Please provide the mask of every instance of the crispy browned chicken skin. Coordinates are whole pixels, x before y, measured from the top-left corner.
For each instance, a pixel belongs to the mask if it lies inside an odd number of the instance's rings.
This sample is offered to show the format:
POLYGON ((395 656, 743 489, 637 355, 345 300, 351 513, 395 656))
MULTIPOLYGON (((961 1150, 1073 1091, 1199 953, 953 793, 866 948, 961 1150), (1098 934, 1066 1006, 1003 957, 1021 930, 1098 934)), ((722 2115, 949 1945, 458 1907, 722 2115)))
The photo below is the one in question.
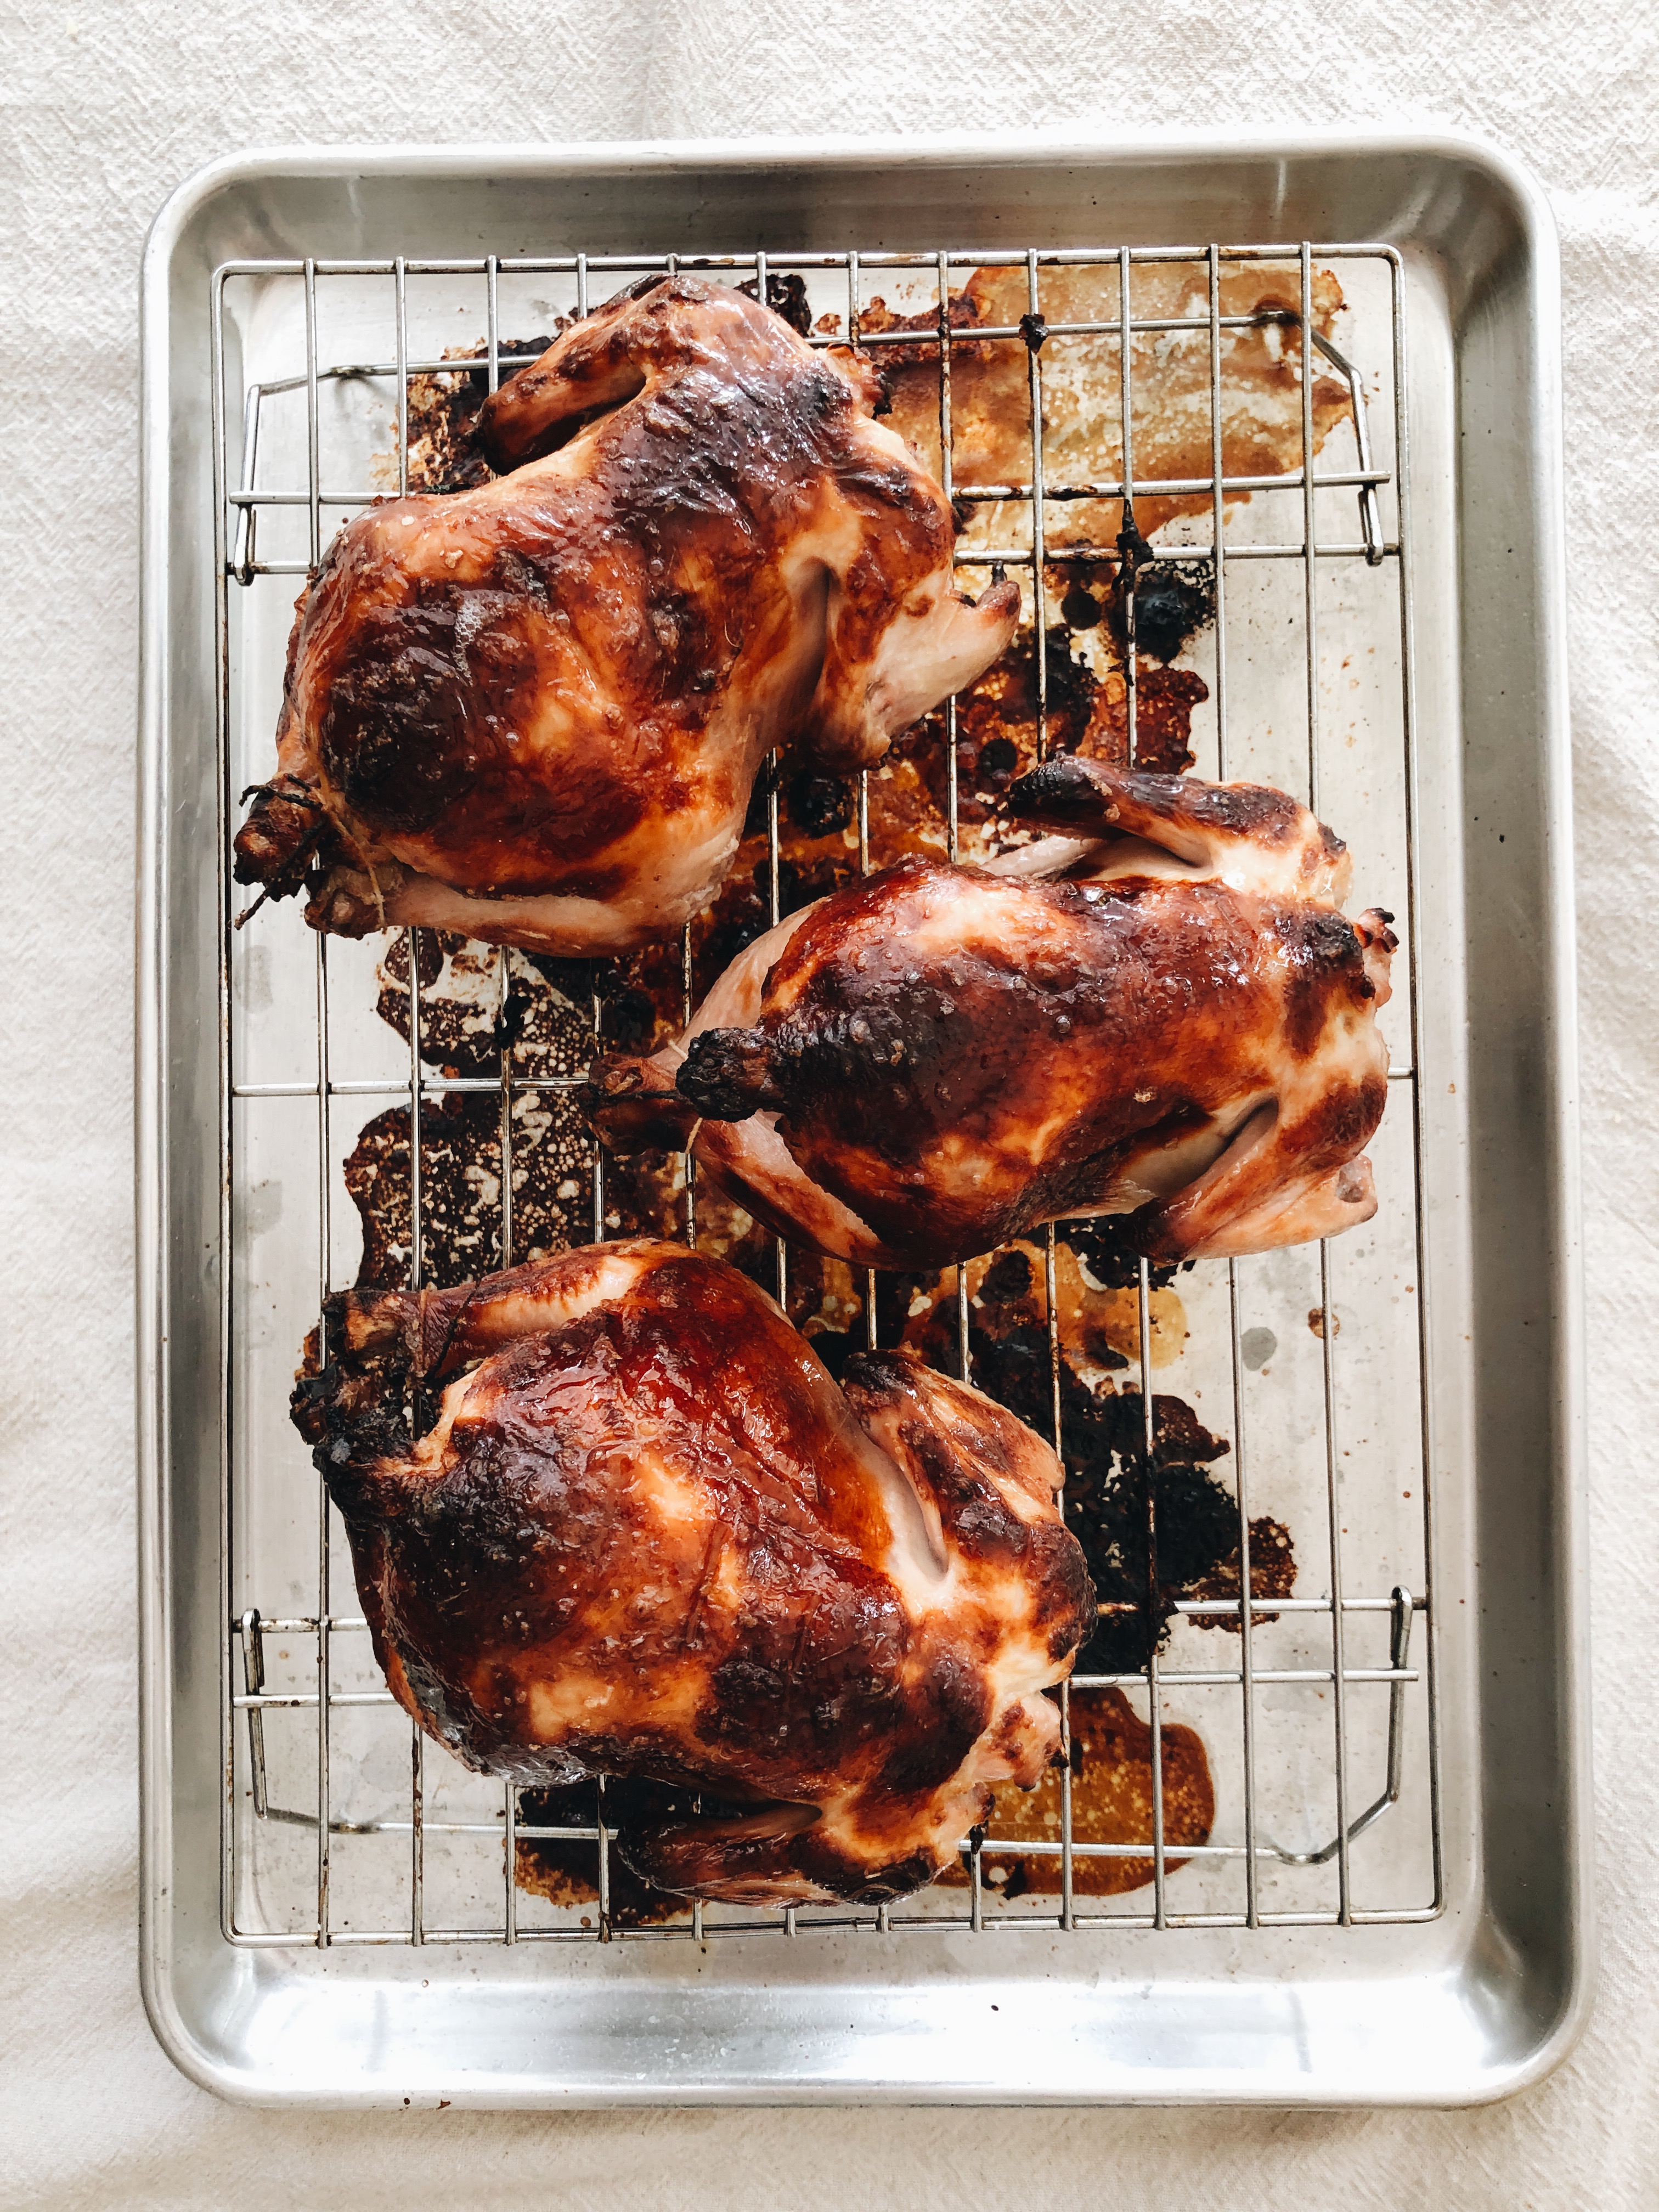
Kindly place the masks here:
POLYGON ((1066 1675, 1096 1609, 1081 1551, 1055 1509, 1061 1470, 1051 1449, 999 1406, 900 1352, 858 1355, 839 1387, 769 1299, 733 1269, 672 1244, 641 1240, 578 1250, 443 1293, 345 1296, 330 1311, 332 1365, 301 1373, 294 1411, 344 1516, 374 1648, 394 1694, 422 1725, 469 1765, 532 1785, 600 1773, 653 1778, 720 1802, 618 1845, 639 1874, 666 1889, 747 1905, 890 1899, 931 1881, 990 1808, 992 1784, 1035 1784, 1060 1746, 1058 1707, 1041 1692, 1066 1675), (411 1443, 401 1410, 411 1367, 422 1389, 447 1384, 429 1429, 411 1443))
POLYGON ((982 671, 1006 644, 1018 612, 1016 586, 994 585, 976 607, 952 589, 953 519, 943 493, 898 435, 872 418, 875 373, 846 349, 813 349, 770 309, 723 285, 678 276, 644 279, 577 325, 485 404, 478 437, 499 479, 469 491, 384 501, 344 526, 298 605, 278 734, 276 772, 236 838, 236 878, 289 893, 312 871, 312 925, 353 935, 394 922, 439 925, 482 939, 569 954, 622 951, 669 933, 706 903, 732 861, 759 763, 771 748, 793 743, 842 770, 873 763, 895 733, 982 671))
POLYGON ((1012 788, 1014 815, 1060 833, 975 868, 911 860, 799 912, 745 951, 715 986, 684 1039, 650 1061, 601 1061, 586 1097, 602 1133, 619 1150, 694 1138, 698 1162, 738 1203, 776 1230, 858 1264, 932 1267, 976 1254, 1055 1218, 1120 1213, 1133 1249, 1163 1258, 1243 1254, 1328 1235, 1370 1218, 1376 1206, 1370 1164, 1360 1156, 1386 1104, 1388 1054, 1374 1018, 1389 996, 1389 915, 1374 908, 1351 922, 1340 911, 1351 871, 1343 843, 1283 793, 1126 770, 1071 756, 1049 761, 1012 788))

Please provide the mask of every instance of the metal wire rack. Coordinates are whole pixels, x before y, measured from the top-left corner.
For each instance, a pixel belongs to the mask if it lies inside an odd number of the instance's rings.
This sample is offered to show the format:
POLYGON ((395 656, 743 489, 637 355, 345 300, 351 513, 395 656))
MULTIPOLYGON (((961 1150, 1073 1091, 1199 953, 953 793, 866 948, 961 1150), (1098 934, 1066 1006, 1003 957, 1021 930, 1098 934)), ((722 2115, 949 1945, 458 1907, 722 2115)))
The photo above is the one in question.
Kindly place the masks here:
MULTIPOLYGON (((1442 1910, 1441 1802, 1434 1645, 1426 1273, 1417 1077, 1418 958, 1403 268, 1386 246, 1298 244, 969 252, 585 256, 376 262, 240 261, 220 267, 212 282, 221 915, 222 1368, 222 1923, 229 1942, 251 1947, 672 1940, 825 1928, 908 1929, 1271 1927, 1427 1920, 1442 1910), (1237 563, 1298 564, 1308 799, 1320 811, 1322 763, 1319 586, 1322 563, 1392 571, 1400 673, 1393 738, 1403 798, 1408 1057, 1389 1071, 1412 1129, 1411 1239, 1417 1289, 1411 1369, 1393 1380, 1413 1401, 1414 1449, 1403 1470, 1421 1504, 1419 1587, 1349 1588, 1340 1492, 1343 1395, 1330 1249, 1318 1248, 1318 1304, 1308 1317, 1321 1341, 1325 1589, 1316 1595, 1255 1597, 1251 1564, 1252 1471, 1262 1441, 1248 1433, 1240 1262, 1224 1262, 1224 1327, 1241 1596, 1180 1601, 1179 1619, 1237 1622, 1237 1664, 1203 1668, 1165 1664, 1155 1646, 1144 1670, 1079 1676, 1060 1694, 1065 1741, 1058 1835, 1038 1841, 975 1832, 963 1842, 967 1893, 933 1893, 902 1909, 718 1913, 698 1904, 669 1925, 619 1926, 611 1910, 614 1838, 601 1781, 592 1824, 555 1827, 527 1820, 510 1785, 492 1819, 434 1817, 426 1739, 410 1729, 405 1817, 349 1820, 337 1813, 330 1759, 341 1715, 361 1706, 395 1710, 389 1692, 337 1686, 337 1652, 362 1652, 367 1623, 335 1607, 337 1571, 326 1489, 315 1489, 314 1610, 252 1603, 231 1472, 241 1407, 236 1395, 238 1115, 272 1100, 315 1100, 319 1292, 332 1290, 336 1101, 374 1096, 409 1106, 412 1286, 422 1282, 422 1114, 426 1103, 462 1091, 500 1093, 500 1264, 512 1264, 514 1089, 558 1085, 518 1074, 503 1050, 499 1077, 441 1076, 423 1063, 419 945, 409 932, 410 1063, 398 1080, 336 1079, 330 1066, 331 946, 318 936, 308 1017, 315 1022, 314 1072, 305 1081, 245 1081, 236 1070, 239 989, 228 848, 234 817, 233 720, 240 672, 234 597, 264 577, 303 576, 322 556, 331 518, 366 505, 373 492, 325 484, 321 467, 320 396, 332 380, 364 381, 394 401, 398 489, 408 489, 410 378, 457 373, 457 359, 410 348, 410 286, 418 279, 482 283, 488 388, 521 358, 502 337, 501 288, 510 278, 559 279, 578 317, 623 281, 683 265, 754 283, 797 274, 818 289, 844 284, 844 314, 811 342, 928 347, 936 357, 943 489, 960 510, 1011 502, 1029 516, 1029 542, 958 548, 960 567, 1023 573, 1034 617, 1038 749, 1048 743, 1047 571, 1056 565, 1121 559, 1121 545, 1048 542, 1049 512, 1075 501, 1116 501, 1132 535, 1136 501, 1206 498, 1208 538, 1158 546, 1159 562, 1206 562, 1214 574, 1214 772, 1230 774, 1227 586, 1237 563), (1347 388, 1355 465, 1318 469, 1312 375, 1300 374, 1300 465, 1267 476, 1224 470, 1223 333, 1272 320, 1305 332, 1347 388), (1128 1841, 1089 1842, 1073 1835, 1071 1705, 1075 1693, 1129 1690, 1145 1702, 1151 1741, 1151 1832, 1128 1841), (1232 1839, 1172 1844, 1165 1831, 1164 1739, 1169 1699, 1201 1687, 1236 1698, 1240 1814, 1232 1839), (1336 1817, 1329 1839, 1300 1851, 1280 1846, 1264 1826, 1259 1777, 1264 1692, 1278 1685, 1328 1698, 1328 1765, 1336 1817), (1029 400, 1030 475, 1018 483, 954 481, 952 354, 969 338, 1023 347, 1029 400), (1211 469, 1205 477, 1143 478, 1134 473, 1136 341, 1177 335, 1208 346, 1211 469), (1044 468, 1044 347, 1070 336, 1116 346, 1119 471, 1115 477, 1066 482, 1044 468), (1363 371, 1315 323, 1316 264, 1371 264, 1386 284, 1392 457, 1377 465, 1363 371), (1352 1846, 1401 1802, 1413 1686, 1421 1688, 1425 1891, 1410 1902, 1368 1906, 1357 1893, 1352 1846), (592 1847, 598 1908, 580 1923, 529 1924, 517 1878, 517 1844, 538 1839, 592 1847), (500 1860, 500 1915, 477 1926, 428 1924, 427 1852, 436 1837, 475 1838, 500 1860), (248 376, 240 368, 228 288, 299 289, 303 325, 303 372, 248 376), (374 1835, 403 1857, 403 1909, 394 1924, 346 1926, 332 1907, 337 1838, 374 1835), (314 1841, 314 1914, 264 1925, 242 1864, 258 1832, 308 1830, 314 1841), (392 358, 332 362, 319 338, 319 294, 339 279, 391 286, 392 358), (274 1803, 266 1752, 266 1716, 286 1709, 314 1714, 314 1802, 304 1811, 274 1803), (948 310, 953 272, 1023 270, 1027 307, 1018 322, 957 330, 948 310), (304 394, 304 489, 259 489, 264 416, 274 397, 304 394), (1150 1908, 1095 1912, 1079 1902, 1073 1875, 1091 1856, 1150 1863, 1150 1908), (1009 1853, 1060 1861, 1056 1909, 1007 1909, 982 1878, 987 1857, 1009 1853), (1223 271, 1256 262, 1289 271, 1299 306, 1241 317, 1222 313, 1223 271), (870 278, 933 284, 935 330, 861 328, 870 278), (1202 312, 1155 319, 1133 313, 1133 270, 1158 263, 1188 264, 1202 312), (1226 502, 1263 491, 1298 494, 1299 531, 1243 543, 1224 529, 1226 502), (1376 1795, 1362 1792, 1351 1771, 1354 1700, 1387 1686, 1386 1732, 1376 1795), (1176 1867, 1188 1864, 1243 1869, 1237 1909, 1184 1911, 1169 1893, 1176 1867), (1274 1910, 1262 1896, 1271 1870, 1334 1864, 1335 1898, 1316 1909, 1274 1910), (1314 1664, 1267 1666, 1257 1656, 1264 1619, 1322 1625, 1328 1643, 1314 1664), (1061 267, 1097 271, 1103 311, 1096 319, 1044 319, 1044 281, 1061 267), (306 558, 261 558, 259 519, 288 507, 304 516, 306 558), (271 1688, 267 1655, 273 1638, 314 1650, 314 1688, 271 1688), (1354 497, 1358 536, 1321 535, 1317 508, 1333 491, 1354 497), (1387 1624, 1387 1664, 1352 1664, 1350 1640, 1370 1615, 1387 1624)), ((1137 1301, 1142 1451, 1151 1470, 1155 1407, 1149 1271, 1141 1262, 1137 1301)), ((1131 759, 1137 744, 1136 563, 1124 561, 1126 709, 1131 759)), ((1047 1237, 1046 1285, 1056 1448, 1062 1443, 1054 1229, 1047 1237)), ((948 850, 958 850, 956 701, 945 706, 948 850)), ((775 783, 767 803, 770 921, 780 914, 780 830, 775 783)), ((596 1148, 591 1168, 592 1236, 606 1237, 605 1162, 596 1148)), ((971 1371, 967 1267, 956 1273, 959 1370, 971 1371)), ((868 775, 856 794, 859 862, 870 867, 868 775)), ((1146 1481, 1151 1605, 1160 1534, 1151 1479, 1146 1481)), ((691 1158, 684 1162, 684 1235, 696 1238, 696 1186, 691 1158)), ((690 931, 682 945, 684 1014, 692 1012, 690 931)), ((776 1241, 777 1293, 787 1291, 788 1249, 776 1241)), ((868 1342, 877 1341, 872 1282, 863 1302, 868 1342)))

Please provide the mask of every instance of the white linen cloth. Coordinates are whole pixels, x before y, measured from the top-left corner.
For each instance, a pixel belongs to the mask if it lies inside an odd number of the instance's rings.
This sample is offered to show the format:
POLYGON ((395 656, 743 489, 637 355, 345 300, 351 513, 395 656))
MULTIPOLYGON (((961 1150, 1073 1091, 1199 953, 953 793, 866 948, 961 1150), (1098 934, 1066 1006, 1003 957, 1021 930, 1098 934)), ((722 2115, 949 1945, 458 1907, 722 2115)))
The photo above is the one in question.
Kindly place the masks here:
POLYGON ((1628 2208, 1659 2203, 1659 1944, 1653 1667, 1659 1644, 1655 1164, 1628 1148, 1650 1140, 1659 1071, 1659 971, 1644 934, 1659 916, 1656 477, 1659 362, 1656 0, 1485 0, 1106 5, 1069 1, 542 0, 538 3, 184 0, 12 2, 0 15, 0 410, 5 592, 0 659, 3 928, 12 1012, 3 1024, 4 1364, 0 1898, 0 2204, 123 2208, 536 2206, 1029 2208, 1120 2205, 1628 2208), (313 2116, 232 2109, 178 2075, 149 2036, 136 1977, 136 1771, 130 1088, 137 590, 137 264, 146 226, 168 190, 209 158, 264 143, 674 137, 790 131, 1345 123, 1478 129, 1528 161, 1551 191, 1562 233, 1588 1231, 1601 1998, 1583 2046, 1554 2079, 1505 2106, 1474 2113, 1356 2115, 923 2111, 313 2116))

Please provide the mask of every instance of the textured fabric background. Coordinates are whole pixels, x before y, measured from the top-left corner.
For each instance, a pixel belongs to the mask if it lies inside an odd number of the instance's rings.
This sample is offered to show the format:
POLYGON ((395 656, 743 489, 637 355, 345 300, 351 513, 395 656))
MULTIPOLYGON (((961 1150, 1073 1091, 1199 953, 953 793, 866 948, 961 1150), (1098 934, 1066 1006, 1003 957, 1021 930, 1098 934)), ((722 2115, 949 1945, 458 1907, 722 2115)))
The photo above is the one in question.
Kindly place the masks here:
POLYGON ((5 590, 0 659, 3 939, 9 950, 3 1054, 5 1358, 0 1892, 0 2202, 71 2207, 515 2207, 520 2205, 1054 2207, 1089 2205, 1650 2207, 1659 2203, 1653 1696, 1659 1510, 1651 1318, 1659 1304, 1653 1163, 1632 1161, 1659 1075, 1659 993, 1645 933, 1656 913, 1656 411, 1659 9, 1580 0, 1273 1, 1148 0, 1133 9, 1058 0, 957 0, 953 7, 803 0, 746 9, 732 0, 220 1, 55 0, 0 13, 0 407, 5 590), (1014 125, 1340 123, 1472 125, 1522 155, 1551 189, 1563 237, 1588 1206, 1601 1999, 1583 2045, 1553 2081, 1504 2107, 1471 2114, 1356 2117, 956 2112, 307 2118, 234 2111, 186 2084, 153 2044, 137 1992, 130 1110, 137 543, 137 272, 145 227, 167 191, 207 158, 263 141, 575 137, 1014 125))

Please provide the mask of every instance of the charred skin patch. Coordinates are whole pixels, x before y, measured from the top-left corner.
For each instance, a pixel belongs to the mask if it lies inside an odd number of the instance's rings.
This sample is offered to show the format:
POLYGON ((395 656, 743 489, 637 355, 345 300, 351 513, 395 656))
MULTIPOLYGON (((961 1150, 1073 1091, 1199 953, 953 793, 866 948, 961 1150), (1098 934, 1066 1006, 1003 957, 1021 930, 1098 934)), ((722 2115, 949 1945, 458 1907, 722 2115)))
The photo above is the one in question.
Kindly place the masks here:
POLYGON ((1322 1040, 1334 1001, 1342 1000, 1358 1006, 1375 994, 1364 971, 1361 940, 1352 924, 1339 912, 1311 906, 1283 908, 1272 916, 1272 928, 1284 948, 1288 969, 1285 1000, 1285 1034, 1288 1048, 1299 1059, 1310 1058, 1322 1040))
POLYGON ((993 1717, 990 1697, 982 1673, 951 1651, 939 1651, 904 1686, 910 1724, 877 1774, 870 1796, 875 1808, 884 1799, 897 1804, 937 1790, 956 1773, 993 1717))
POLYGON ((507 751, 507 732, 525 715, 536 674, 536 654, 505 594, 473 592, 453 586, 422 587, 404 602, 369 605, 352 629, 332 673, 319 733, 321 757, 330 778, 362 819, 398 834, 428 830, 465 799, 498 781, 507 751))

